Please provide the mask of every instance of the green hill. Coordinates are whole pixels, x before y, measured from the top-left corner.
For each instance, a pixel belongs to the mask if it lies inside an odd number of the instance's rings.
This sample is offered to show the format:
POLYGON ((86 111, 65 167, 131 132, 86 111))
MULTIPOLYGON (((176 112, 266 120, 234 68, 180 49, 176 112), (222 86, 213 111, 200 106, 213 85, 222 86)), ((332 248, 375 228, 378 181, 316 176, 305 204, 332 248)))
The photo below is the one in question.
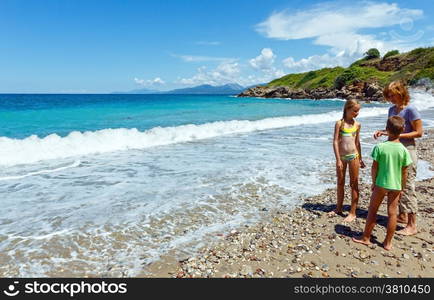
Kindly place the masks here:
POLYGON ((427 78, 434 80, 434 47, 428 48, 418 48, 406 53, 389 56, 384 58, 368 59, 365 58, 357 61, 347 68, 340 67, 330 68, 325 68, 313 71, 302 73, 289 74, 268 83, 267 87, 285 86, 296 89, 300 88, 308 90, 319 88, 338 88, 358 82, 374 82, 384 86, 391 81, 399 79, 411 84, 415 83, 418 79, 427 78))
POLYGON ((390 81, 401 80, 410 85, 414 85, 421 79, 426 78, 434 81, 434 47, 429 48, 418 48, 406 53, 399 54, 397 50, 390 51, 381 58, 377 49, 370 49, 365 58, 356 61, 348 67, 324 68, 308 72, 289 74, 274 80, 263 86, 254 87, 242 92, 238 97, 290 98, 295 99, 314 99, 337 98, 347 99, 353 98, 365 101, 384 101, 382 90, 390 81))

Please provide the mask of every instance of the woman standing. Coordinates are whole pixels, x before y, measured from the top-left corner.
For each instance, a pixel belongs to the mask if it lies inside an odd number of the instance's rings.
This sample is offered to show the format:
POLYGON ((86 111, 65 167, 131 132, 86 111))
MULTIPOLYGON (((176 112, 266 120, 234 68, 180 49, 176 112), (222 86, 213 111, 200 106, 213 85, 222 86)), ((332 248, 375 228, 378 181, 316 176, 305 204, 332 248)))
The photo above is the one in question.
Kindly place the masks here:
MULTIPOLYGON (((383 91, 383 95, 387 101, 395 105, 389 108, 388 117, 397 115, 405 118, 405 125, 404 132, 399 137, 401 142, 407 149, 410 153, 413 163, 408 168, 408 177, 406 187, 401 196, 399 207, 399 211, 398 222, 405 223, 407 227, 395 233, 405 235, 413 235, 417 233, 416 218, 417 208, 417 199, 415 191, 415 184, 417 165, 417 149, 415 139, 423 136, 423 130, 421 116, 416 107, 410 104, 410 99, 408 91, 405 85, 400 81, 395 81, 387 85, 383 91)), ((387 135, 387 131, 383 130, 374 132, 374 138, 376 139, 380 136, 387 135)))

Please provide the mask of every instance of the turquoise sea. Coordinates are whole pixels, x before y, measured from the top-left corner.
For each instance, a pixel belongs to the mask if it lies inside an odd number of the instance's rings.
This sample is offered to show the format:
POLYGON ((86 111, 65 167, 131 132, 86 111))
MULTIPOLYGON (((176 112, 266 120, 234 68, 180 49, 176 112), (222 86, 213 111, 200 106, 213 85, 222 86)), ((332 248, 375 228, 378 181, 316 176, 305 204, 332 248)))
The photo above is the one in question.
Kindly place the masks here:
MULTIPOLYGON (((4 95, 0 96, 0 197, 3 209, 0 215, 0 277, 71 276, 136 276, 142 273, 143 266, 165 254, 187 255, 215 238, 217 234, 260 220, 271 210, 282 207, 290 208, 298 203, 302 197, 319 193, 334 185, 333 176, 334 158, 331 141, 334 122, 342 117, 343 100, 307 100, 239 98, 231 96, 201 95, 4 95)), ((375 142, 371 137, 374 130, 384 128, 388 104, 364 104, 359 117, 362 127, 362 149, 366 158, 375 142)), ((426 127, 434 126, 434 100, 433 95, 412 91, 412 101, 421 112, 426 127)), ((419 177, 432 175, 422 161, 419 177)))

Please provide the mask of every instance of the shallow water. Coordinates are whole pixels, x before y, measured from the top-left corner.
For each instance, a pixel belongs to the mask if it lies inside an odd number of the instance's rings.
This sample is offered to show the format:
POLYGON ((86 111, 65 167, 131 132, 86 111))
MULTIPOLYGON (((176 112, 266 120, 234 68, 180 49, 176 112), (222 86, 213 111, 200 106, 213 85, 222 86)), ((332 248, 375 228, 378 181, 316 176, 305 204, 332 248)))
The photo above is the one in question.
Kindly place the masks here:
MULTIPOLYGON (((182 253, 190 253, 220 233, 244 224, 253 223, 264 216, 264 211, 282 206, 291 207, 303 196, 316 194, 333 185, 333 178, 326 174, 333 174, 334 158, 331 142, 334 121, 340 118, 343 101, 336 101, 239 99, 225 96, 171 96, 164 99, 138 95, 92 95, 89 99, 81 95, 58 100, 55 95, 39 96, 27 106, 22 98, 13 109, 0 97, 3 128, 0 144, 0 190, 4 211, 0 218, 0 275, 5 276, 81 276, 85 275, 132 276, 139 274, 143 265, 172 250, 182 253), (123 266, 121 272, 112 266, 123 266)), ((386 105, 364 105, 358 120, 362 123, 362 150, 366 158, 375 142, 371 138, 373 130, 384 128, 386 105)), ((434 119, 434 98, 425 94, 413 94, 413 101, 421 111, 427 127, 434 119)), ((431 176, 429 172, 421 171, 422 177, 431 176)), ((421 162, 423 171, 428 168, 421 162)))

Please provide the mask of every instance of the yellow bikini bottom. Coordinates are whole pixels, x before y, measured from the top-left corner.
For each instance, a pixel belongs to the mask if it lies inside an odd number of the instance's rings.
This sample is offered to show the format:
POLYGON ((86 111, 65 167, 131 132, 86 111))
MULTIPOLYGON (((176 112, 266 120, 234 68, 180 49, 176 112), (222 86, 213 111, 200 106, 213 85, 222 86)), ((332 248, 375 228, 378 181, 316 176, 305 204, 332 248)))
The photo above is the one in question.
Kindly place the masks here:
POLYGON ((357 153, 353 153, 351 154, 342 155, 341 157, 341 160, 346 161, 350 161, 359 157, 359 154, 357 153))

